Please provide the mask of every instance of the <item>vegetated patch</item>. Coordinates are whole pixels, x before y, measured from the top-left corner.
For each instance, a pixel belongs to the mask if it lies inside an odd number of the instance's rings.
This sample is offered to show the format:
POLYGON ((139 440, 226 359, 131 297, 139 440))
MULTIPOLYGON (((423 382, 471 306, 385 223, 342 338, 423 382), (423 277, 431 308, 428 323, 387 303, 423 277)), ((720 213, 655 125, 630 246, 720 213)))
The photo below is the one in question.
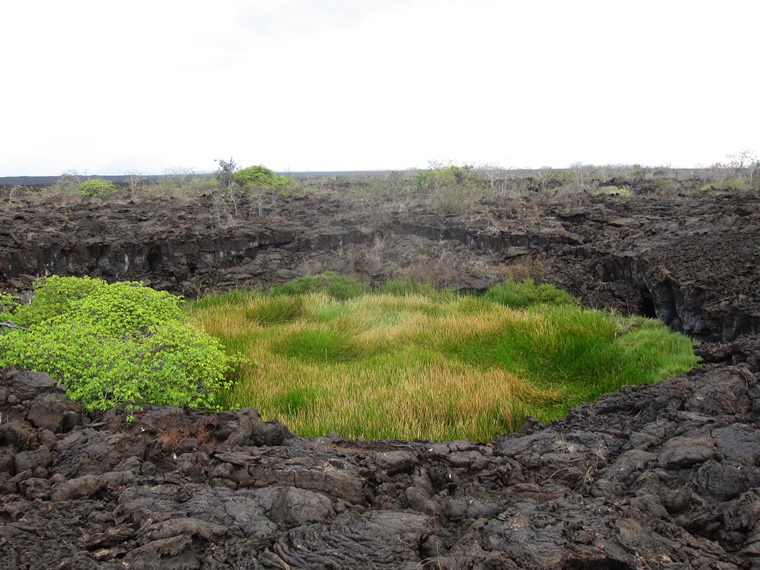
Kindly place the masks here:
POLYGON ((90 197, 99 196, 103 196, 116 193, 118 190, 117 186, 113 183, 107 180, 101 179, 91 179, 81 182, 77 187, 77 192, 82 195, 90 197))
POLYGON ((188 323, 182 308, 182 298, 145 287, 137 282, 108 283, 99 279, 51 276, 36 282, 33 300, 27 305, 12 305, 5 299, 0 319, 7 325, 0 330, 0 367, 13 366, 48 373, 65 387, 70 398, 80 401, 87 410, 101 410, 123 404, 133 411, 145 404, 172 405, 218 408, 217 395, 230 387, 230 373, 236 358, 228 356, 219 342, 188 323))
POLYGON ((189 306, 194 321, 231 350, 238 351, 254 363, 238 367, 236 381, 223 402, 231 408, 253 406, 266 418, 278 418, 302 436, 317 436, 334 431, 346 437, 450 440, 465 438, 482 441, 518 428, 529 414, 546 421, 563 416, 571 406, 629 384, 653 382, 688 371, 697 363, 690 339, 672 332, 659 321, 581 308, 570 295, 549 285, 537 285, 530 281, 501 283, 482 296, 463 295, 422 284, 391 282, 375 292, 343 276, 332 274, 304 278, 268 292, 235 293, 207 298, 189 306))
POLYGON ((339 300, 345 300, 365 295, 370 291, 368 286, 354 279, 330 271, 314 276, 306 276, 284 284, 272 287, 268 293, 273 296, 286 295, 301 295, 313 292, 324 292, 339 300))
POLYGON ((742 178, 734 176, 727 176, 723 180, 715 182, 711 182, 702 186, 701 190, 705 191, 718 190, 748 190, 751 188, 747 181, 742 178))
POLYGON ((245 313, 246 318, 263 326, 279 324, 293 321, 300 317, 303 313, 304 307, 304 302, 302 297, 287 296, 271 296, 262 296, 261 302, 252 305, 246 308, 245 313))

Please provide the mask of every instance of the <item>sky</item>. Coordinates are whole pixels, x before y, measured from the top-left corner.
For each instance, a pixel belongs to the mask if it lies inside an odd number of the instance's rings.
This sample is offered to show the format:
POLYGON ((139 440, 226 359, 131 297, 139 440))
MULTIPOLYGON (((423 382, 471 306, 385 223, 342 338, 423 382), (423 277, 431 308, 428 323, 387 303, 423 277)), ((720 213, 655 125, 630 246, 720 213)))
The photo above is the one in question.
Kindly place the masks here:
POLYGON ((760 155, 760 114, 757 107, 757 23, 760 19, 760 3, 755 0, 636 0, 248 0, 31 0, 0 3, 0 176, 57 175, 70 170, 85 174, 158 174, 180 170, 211 172, 219 159, 233 158, 240 167, 261 164, 281 172, 426 168, 430 163, 489 165, 511 168, 566 167, 575 163, 689 167, 713 164, 745 148, 760 155))

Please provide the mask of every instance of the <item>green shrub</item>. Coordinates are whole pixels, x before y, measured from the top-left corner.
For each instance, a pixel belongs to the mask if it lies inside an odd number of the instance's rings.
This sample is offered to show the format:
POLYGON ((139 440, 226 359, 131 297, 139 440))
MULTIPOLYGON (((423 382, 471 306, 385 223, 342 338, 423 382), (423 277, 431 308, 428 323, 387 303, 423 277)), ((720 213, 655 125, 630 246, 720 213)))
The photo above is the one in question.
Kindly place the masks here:
POLYGON ((599 195, 611 195, 628 196, 631 192, 626 188, 609 185, 607 186, 601 186, 593 193, 599 195))
POLYGON ((305 276, 285 284, 273 287, 270 291, 270 295, 302 295, 310 293, 324 292, 338 300, 344 300, 359 297, 369 292, 368 286, 355 279, 332 272, 325 272, 315 276, 305 276))
POLYGON ((419 189, 424 190, 438 190, 444 187, 457 185, 461 185, 467 182, 479 183, 479 181, 472 171, 473 169, 472 165, 465 165, 461 166, 451 165, 444 167, 436 167, 421 171, 417 174, 416 183, 419 189))
POLYGON ((137 410, 143 404, 215 407, 218 392, 231 386, 226 378, 235 359, 226 354, 218 341, 189 325, 181 310, 182 299, 165 292, 156 291, 135 282, 107 283, 98 279, 53 276, 36 283, 34 297, 29 305, 18 307, 13 320, 26 329, 13 329, 0 335, 0 366, 14 366, 48 373, 66 387, 69 397, 81 402, 87 410, 101 410, 120 404, 137 410))
POLYGON ((509 280, 491 287, 483 296, 488 300, 513 308, 525 308, 535 305, 545 304, 556 305, 572 305, 577 303, 570 294, 549 284, 536 285, 531 278, 520 281, 509 280))
POLYGON ((665 192, 674 192, 678 190, 678 182, 672 178, 665 176, 655 176, 652 180, 652 184, 659 190, 665 192))
POLYGON ((261 165, 257 165, 238 170, 233 175, 233 179, 236 184, 241 187, 274 188, 287 186, 290 182, 289 178, 277 175, 271 170, 261 165))
POLYGON ((115 193, 118 190, 115 184, 107 180, 101 179, 91 179, 80 183, 77 187, 77 192, 82 195, 90 197, 103 196, 115 193))
POLYGON ((15 311, 18 306, 18 298, 6 292, 0 292, 0 321, 10 317, 15 311))
POLYGON ((726 177, 722 181, 709 183, 701 187, 701 189, 706 191, 711 190, 749 190, 750 187, 746 180, 735 177, 726 177))

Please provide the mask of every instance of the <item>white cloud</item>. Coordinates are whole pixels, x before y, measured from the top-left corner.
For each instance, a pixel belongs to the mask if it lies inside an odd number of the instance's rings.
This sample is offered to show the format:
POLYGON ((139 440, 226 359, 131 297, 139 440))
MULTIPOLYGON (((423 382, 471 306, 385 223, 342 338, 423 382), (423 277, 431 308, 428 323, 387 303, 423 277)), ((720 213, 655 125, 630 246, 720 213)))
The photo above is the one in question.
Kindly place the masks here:
POLYGON ((498 162, 506 166, 565 166, 573 161, 689 165, 714 162, 740 148, 760 149, 752 85, 755 53, 753 30, 760 7, 751 1, 614 3, 603 1, 396 0, 377 2, 364 0, 144 1, 41 0, 0 6, 0 48, 5 57, 0 124, 0 175, 55 174, 72 168, 114 174, 114 168, 154 172, 179 165, 209 171, 217 158, 234 156, 240 164, 264 163, 275 169, 306 170, 425 167, 429 160, 498 162))

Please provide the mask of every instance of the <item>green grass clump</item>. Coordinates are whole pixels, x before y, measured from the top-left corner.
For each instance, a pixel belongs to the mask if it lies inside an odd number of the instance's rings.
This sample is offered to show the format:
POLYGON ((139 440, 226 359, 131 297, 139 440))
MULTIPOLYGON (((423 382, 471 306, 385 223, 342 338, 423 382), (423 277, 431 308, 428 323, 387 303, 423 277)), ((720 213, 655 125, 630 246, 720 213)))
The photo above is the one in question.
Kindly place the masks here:
POLYGON ((363 354, 362 348, 353 342, 352 336, 343 331, 323 325, 303 327, 299 330, 291 331, 288 335, 272 345, 272 351, 277 354, 298 359, 305 362, 314 363, 329 363, 349 361, 361 358, 363 354))
POLYGON ((306 293, 230 295, 202 301, 190 307, 195 322, 231 350, 248 358, 237 368, 237 381, 223 399, 229 407, 255 406, 265 418, 278 418, 302 436, 318 436, 333 431, 349 437, 447 440, 465 438, 483 441, 518 428, 529 414, 546 421, 563 416, 571 406, 629 384, 653 382, 688 371, 697 363, 689 338, 670 332, 661 322, 583 309, 565 292, 528 281, 520 283, 505 283, 478 297, 396 282, 374 292, 338 299, 323 288, 314 293, 310 284, 306 293))
POLYGON ((295 321, 302 316, 304 309, 304 302, 302 297, 298 296, 263 296, 257 299, 258 302, 251 304, 245 311, 245 317, 263 326, 279 324, 295 321))
POLYGON ((394 279, 390 279, 379 288, 379 292, 397 296, 403 296, 416 295, 431 298, 441 297, 442 292, 431 281, 419 282, 408 280, 394 279))
POLYGON ((750 187, 746 180, 736 177, 727 177, 718 182, 712 182, 702 186, 701 190, 705 191, 716 190, 749 190, 750 187))
POLYGON ((314 276, 305 276, 285 284, 270 288, 270 295, 303 295, 309 293, 325 292, 334 298, 340 300, 345 300, 358 297, 367 294, 369 290, 368 286, 352 278, 331 272, 327 272, 314 276))
POLYGON ((520 281, 509 280, 491 287, 484 295, 486 299, 513 308, 525 308, 535 305, 545 304, 556 305, 573 305, 577 303, 570 294, 550 284, 536 285, 531 278, 520 281))
POLYGON ((623 196, 629 196, 631 191, 627 188, 619 187, 611 185, 606 186, 601 186, 593 192, 596 195, 623 196))

